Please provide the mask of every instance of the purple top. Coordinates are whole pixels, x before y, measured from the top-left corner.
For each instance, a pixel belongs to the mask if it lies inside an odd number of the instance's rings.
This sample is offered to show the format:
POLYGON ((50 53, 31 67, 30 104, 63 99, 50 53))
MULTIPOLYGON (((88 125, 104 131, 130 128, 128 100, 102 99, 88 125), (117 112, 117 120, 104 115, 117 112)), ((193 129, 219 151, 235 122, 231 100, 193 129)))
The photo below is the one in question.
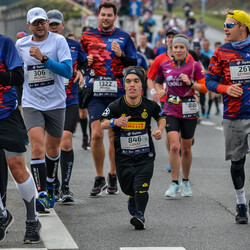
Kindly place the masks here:
POLYGON ((180 118, 193 118, 194 116, 187 117, 183 117, 183 104, 184 100, 194 102, 189 98, 182 98, 185 97, 193 97, 195 91, 189 86, 188 86, 181 80, 180 75, 182 73, 187 75, 190 80, 197 81, 205 77, 205 76, 199 63, 192 60, 186 59, 186 62, 184 66, 180 68, 176 68, 172 59, 161 64, 159 68, 157 77, 160 79, 165 80, 167 84, 167 91, 168 98, 165 103, 163 109, 166 114, 174 116, 180 118), (170 96, 179 97, 180 101, 176 104, 169 101, 170 96))

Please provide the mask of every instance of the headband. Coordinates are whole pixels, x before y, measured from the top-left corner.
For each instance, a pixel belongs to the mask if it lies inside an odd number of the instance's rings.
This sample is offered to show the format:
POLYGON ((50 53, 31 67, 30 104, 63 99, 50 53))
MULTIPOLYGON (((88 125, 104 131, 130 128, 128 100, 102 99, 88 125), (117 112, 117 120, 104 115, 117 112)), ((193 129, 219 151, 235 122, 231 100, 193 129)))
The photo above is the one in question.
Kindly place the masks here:
POLYGON ((173 41, 172 42, 172 46, 176 43, 181 43, 185 45, 188 51, 189 43, 188 39, 187 39, 183 37, 174 37, 173 41))

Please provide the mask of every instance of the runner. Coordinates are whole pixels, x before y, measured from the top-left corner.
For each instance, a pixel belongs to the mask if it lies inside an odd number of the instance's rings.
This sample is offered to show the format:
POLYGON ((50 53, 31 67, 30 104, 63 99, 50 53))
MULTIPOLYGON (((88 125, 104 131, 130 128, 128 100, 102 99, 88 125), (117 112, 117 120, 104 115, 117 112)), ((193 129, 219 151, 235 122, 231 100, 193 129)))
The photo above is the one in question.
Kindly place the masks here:
MULTIPOLYGON (((73 72, 74 72, 73 77, 69 80, 65 78, 65 89, 67 97, 66 102, 66 112, 65 119, 64 130, 60 146, 61 148, 60 158, 61 170, 61 176, 62 180, 61 185, 61 190, 59 190, 60 184, 56 173, 56 188, 55 192, 56 196, 55 199, 61 199, 61 203, 70 202, 74 202, 74 198, 72 193, 69 188, 69 184, 72 172, 74 160, 74 155, 72 143, 73 132, 79 116, 78 113, 79 106, 78 97, 78 79, 80 84, 82 84, 83 78, 82 73, 77 69, 81 68, 85 69, 87 66, 86 53, 82 49, 80 43, 74 40, 66 38, 69 47, 71 52, 73 72)), ((64 20, 63 15, 59 10, 54 10, 47 11, 47 15, 50 20, 49 25, 49 31, 62 35, 64 28, 65 24, 64 20)))
POLYGON ((167 116, 166 123, 167 123, 166 127, 170 150, 169 155, 171 170, 172 182, 168 190, 166 191, 165 196, 170 197, 175 197, 177 192, 179 192, 179 181, 180 163, 182 166, 182 196, 192 196, 192 192, 190 187, 189 176, 191 166, 192 158, 191 146, 197 122, 198 114, 198 105, 194 96, 195 94, 195 90, 203 93, 207 92, 205 85, 205 77, 200 65, 198 62, 188 59, 188 52, 189 40, 185 35, 179 34, 174 37, 172 44, 174 59, 162 63, 159 69, 155 82, 155 87, 159 96, 162 97, 167 95, 167 99, 164 105, 163 109, 167 116), (162 85, 165 80, 167 84, 167 90, 162 89, 162 85), (179 132, 181 132, 181 141, 180 139, 179 132), (181 158, 179 153, 181 148, 181 158))
POLYGON ((225 140, 225 160, 231 160, 231 175, 235 190, 237 199, 236 204, 236 214, 235 219, 236 223, 243 224, 248 223, 246 198, 244 189, 245 175, 244 167, 246 155, 249 151, 250 117, 249 100, 249 71, 250 65, 249 61, 250 39, 249 35, 250 29, 250 18, 247 13, 241 10, 236 10, 232 11, 228 11, 224 25, 224 29, 226 37, 229 42, 216 49, 211 59, 206 78, 206 84, 209 90, 223 95, 224 110, 223 121, 225 140), (219 81, 222 76, 222 83, 219 81))
MULTIPOLYGON (((100 119, 101 115, 107 106, 117 98, 124 95, 123 78, 123 69, 131 65, 137 65, 137 55, 135 47, 131 39, 129 34, 114 26, 114 23, 117 18, 117 8, 115 4, 111 2, 104 2, 99 5, 98 14, 99 25, 97 29, 93 29, 83 33, 81 43, 84 51, 89 55, 93 56, 94 62, 89 68, 90 73, 86 80, 86 84, 90 90, 93 90, 93 95, 90 99, 87 105, 91 127, 91 150, 97 174, 93 188, 90 192, 90 195, 95 197, 102 194, 102 190, 107 187, 103 169, 105 155, 105 151, 103 141, 103 131, 100 125, 100 119)), ((117 194, 118 192, 116 172, 114 157, 114 135, 111 129, 109 131, 109 139, 110 143, 109 148, 110 168, 108 176, 108 183, 107 194, 117 194)))
POLYGON ((151 179, 153 174, 155 155, 155 151, 152 138, 153 136, 157 140, 161 139, 164 128, 166 124, 165 115, 157 103, 141 96, 142 84, 145 80, 145 74, 141 67, 128 67, 125 72, 124 80, 126 93, 125 96, 120 98, 109 105, 103 113, 101 119, 101 128, 106 129, 113 128, 115 135, 115 160, 119 182, 122 190, 125 194, 129 196, 128 205, 129 212, 133 217, 130 222, 137 229, 145 229, 145 220, 144 215, 149 196, 148 191, 151 179), (151 120, 152 116, 157 122, 158 128, 151 133, 151 120))
POLYGON ((36 7, 29 10, 27 14, 27 25, 33 34, 17 41, 16 46, 24 65, 24 79, 22 103, 24 118, 30 141, 31 147, 31 160, 30 165, 39 195, 36 206, 39 213, 48 213, 50 208, 54 207, 55 200, 54 193, 54 179, 60 156, 59 148, 63 130, 65 114, 66 98, 64 83, 64 78, 70 79, 72 76, 72 62, 69 47, 65 38, 60 35, 48 32, 49 22, 46 12, 41 8, 36 7))
POLYGON ((25 150, 26 152, 25 143, 27 133, 18 105, 16 93, 14 86, 23 84, 23 72, 22 65, 13 41, 6 36, 0 35, 0 142, 1 164, 4 163, 1 167, 0 172, 1 179, 0 208, 0 242, 5 239, 7 230, 14 221, 14 219, 11 214, 6 208, 5 199, 6 201, 6 195, 7 177, 5 157, 10 170, 17 184, 17 186, 21 199, 23 200, 26 211, 26 232, 22 243, 40 243, 40 236, 41 224, 38 219, 35 207, 35 185, 33 180, 26 168, 24 154, 25 150))

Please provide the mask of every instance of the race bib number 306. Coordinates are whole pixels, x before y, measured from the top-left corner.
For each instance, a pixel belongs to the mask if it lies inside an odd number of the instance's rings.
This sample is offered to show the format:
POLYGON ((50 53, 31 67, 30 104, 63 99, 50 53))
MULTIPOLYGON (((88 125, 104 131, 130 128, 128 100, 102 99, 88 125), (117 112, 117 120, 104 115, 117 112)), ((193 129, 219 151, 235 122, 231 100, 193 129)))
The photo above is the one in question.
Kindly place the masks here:
POLYGON ((33 65, 27 67, 28 73, 28 75, 29 87, 32 88, 42 87, 55 84, 54 83, 54 79, 53 72, 52 72, 48 69, 43 66, 45 65, 33 65))

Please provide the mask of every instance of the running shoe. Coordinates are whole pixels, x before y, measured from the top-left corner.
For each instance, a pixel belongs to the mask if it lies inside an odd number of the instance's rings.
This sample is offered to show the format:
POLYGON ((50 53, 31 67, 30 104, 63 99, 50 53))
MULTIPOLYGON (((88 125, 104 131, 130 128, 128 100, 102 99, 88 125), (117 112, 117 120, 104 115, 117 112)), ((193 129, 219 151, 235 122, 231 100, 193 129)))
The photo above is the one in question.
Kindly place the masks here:
POLYGON ((179 185, 174 182, 172 182, 169 187, 167 191, 165 192, 165 196, 168 197, 175 197, 178 191, 179 192, 180 192, 179 185))
POLYGON ((110 174, 109 172, 108 176, 107 181, 108 179, 108 185, 106 191, 107 194, 114 195, 119 193, 118 187, 117 184, 117 175, 115 174, 110 174))
POLYGON ((56 187, 55 190, 55 202, 62 200, 61 199, 61 194, 60 189, 56 187))
POLYGON ((135 216, 136 212, 136 210, 134 198, 129 197, 128 202, 128 210, 131 216, 135 216))
POLYGON ((46 194, 41 193, 37 199, 36 200, 36 211, 39 213, 50 213, 50 208, 53 208, 54 207, 55 199, 54 201, 49 199, 46 194))
POLYGON ((206 117, 208 119, 212 118, 211 117, 210 114, 207 114, 206 117))
POLYGON ((192 195, 192 191, 190 186, 190 182, 188 181, 182 181, 182 191, 181 195, 184 197, 191 197, 192 195))
POLYGON ((55 184, 51 184, 53 185, 47 185, 47 196, 49 204, 49 207, 52 208, 54 207, 55 203, 55 184))
POLYGON ((134 226, 136 230, 141 230, 145 229, 145 222, 144 213, 141 211, 137 211, 133 218, 130 221, 130 223, 134 226))
POLYGON ((7 217, 1 216, 0 219, 0 242, 4 240, 6 236, 6 234, 8 229, 14 221, 14 219, 11 214, 7 209, 6 211, 7 213, 7 217))
POLYGON ((90 149, 90 143, 88 141, 88 136, 84 136, 82 142, 82 147, 85 151, 86 150, 90 149))
POLYGON ((74 195, 69 189, 69 187, 66 187, 62 189, 61 192, 61 203, 70 203, 74 202, 74 195))
POLYGON ((169 172, 171 172, 171 168, 169 164, 169 167, 165 169, 169 172))
POLYGON ((95 179, 94 186, 90 192, 90 196, 94 196, 93 197, 102 195, 102 191, 107 188, 107 185, 104 177, 97 177, 99 176, 95 177, 95 179))
POLYGON ((40 242, 41 240, 40 238, 41 224, 39 220, 35 221, 26 221, 26 232, 23 241, 24 244, 35 244, 40 242))
POLYGON ((247 209, 247 205, 243 204, 237 204, 236 207, 236 213, 235 220, 237 224, 247 224, 248 222, 247 209))

